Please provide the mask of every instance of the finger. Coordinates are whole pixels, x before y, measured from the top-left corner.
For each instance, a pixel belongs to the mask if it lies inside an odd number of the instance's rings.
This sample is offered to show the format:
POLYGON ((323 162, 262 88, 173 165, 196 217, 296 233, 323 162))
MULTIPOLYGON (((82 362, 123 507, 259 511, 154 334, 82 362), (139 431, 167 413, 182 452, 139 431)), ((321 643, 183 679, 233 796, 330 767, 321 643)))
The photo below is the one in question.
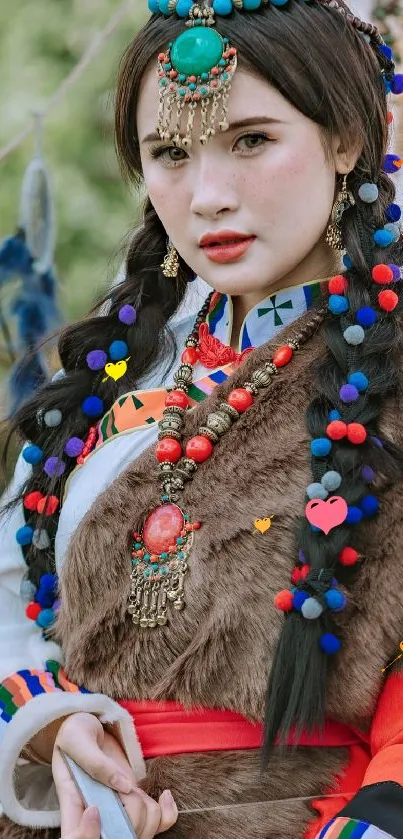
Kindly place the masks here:
POLYGON ((161 812, 160 824, 155 832, 156 834, 164 832, 173 826, 176 822, 178 818, 178 808, 170 790, 165 790, 159 798, 159 804, 161 812))
POLYGON ((76 830, 80 824, 84 810, 84 805, 80 795, 71 777, 68 769, 59 751, 54 749, 52 764, 52 771, 56 787, 59 803, 61 815, 61 836, 68 836, 76 830))
POLYGON ((95 740, 90 736, 85 736, 67 744, 64 749, 68 755, 94 779, 119 792, 128 794, 133 788, 132 780, 128 776, 121 768, 117 766, 116 760, 111 758, 106 755, 95 740))
POLYGON ((152 839, 157 834, 169 829, 177 821, 178 813, 175 803, 170 791, 164 791, 158 802, 153 799, 149 796, 140 788, 136 788, 134 795, 123 797, 128 800, 124 802, 129 816, 139 839, 152 839), (138 816, 139 811, 138 806, 138 800, 143 802, 145 809, 143 812, 143 822, 139 825, 138 816))
POLYGON ((101 824, 99 812, 97 808, 92 805, 85 810, 78 827, 70 836, 64 837, 63 832, 61 838, 62 839, 100 839, 101 831, 101 824))

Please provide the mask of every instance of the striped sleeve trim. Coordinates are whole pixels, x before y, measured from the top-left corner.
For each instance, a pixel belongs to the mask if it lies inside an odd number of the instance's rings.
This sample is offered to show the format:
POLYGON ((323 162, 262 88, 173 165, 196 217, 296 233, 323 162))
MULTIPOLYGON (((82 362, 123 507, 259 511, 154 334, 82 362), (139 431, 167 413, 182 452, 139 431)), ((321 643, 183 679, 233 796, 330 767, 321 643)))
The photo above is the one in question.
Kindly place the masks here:
POLYGON ((83 693, 90 693, 85 688, 80 687, 69 681, 59 662, 50 660, 45 663, 45 670, 20 670, 6 678, 0 685, 0 728, 9 723, 19 709, 31 699, 41 694, 58 692, 83 693))
POLYGON ((324 827, 322 831, 318 834, 317 839, 394 839, 393 836, 366 822, 342 817, 334 819, 324 827))

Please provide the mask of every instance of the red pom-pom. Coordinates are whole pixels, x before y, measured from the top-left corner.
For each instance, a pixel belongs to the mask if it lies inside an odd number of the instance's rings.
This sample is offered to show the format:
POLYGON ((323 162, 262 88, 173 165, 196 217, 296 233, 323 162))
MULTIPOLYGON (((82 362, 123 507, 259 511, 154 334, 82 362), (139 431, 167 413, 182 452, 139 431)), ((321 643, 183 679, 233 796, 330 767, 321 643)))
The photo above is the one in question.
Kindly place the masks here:
POLYGON ((295 566, 291 574, 291 582, 295 585, 296 585, 300 582, 301 578, 301 568, 297 566, 295 566))
POLYGON ((340 275, 336 275, 330 279, 329 284, 329 293, 332 294, 343 295, 348 287, 348 281, 344 276, 340 275))
POLYGON ((37 511, 37 507, 40 500, 44 497, 41 492, 35 491, 26 495, 23 500, 23 504, 26 509, 32 511, 37 511))
POLYGON ((394 291, 390 290, 382 290, 378 295, 378 301, 380 308, 385 311, 390 312, 394 310, 398 304, 399 300, 398 295, 394 291))
POLYGON ((252 405, 253 401, 253 397, 251 393, 247 390, 243 388, 237 388, 232 391, 228 397, 227 401, 230 406, 234 408, 240 413, 244 412, 252 405))
POLYGON ((332 440, 341 440, 346 436, 347 432, 347 424, 340 420, 334 420, 327 425, 326 432, 328 437, 332 440))
POLYGON ((197 435, 189 440, 186 446, 186 457, 193 459, 197 463, 203 462, 209 458, 213 451, 213 445, 209 438, 208 438, 203 435, 197 435))
POLYGON ((310 564, 304 564, 301 568, 301 579, 305 580, 311 570, 311 568, 310 564))
POLYGON ((375 282, 382 285, 387 284, 393 282, 394 277, 392 269, 388 265, 384 264, 378 264, 373 267, 372 272, 372 277, 375 282))
POLYGON ((288 345, 284 345, 276 350, 273 357, 273 362, 276 367, 282 367, 289 363, 293 355, 293 351, 292 347, 288 345))
POLYGON ((344 566, 351 566, 355 565, 358 561, 360 557, 359 553, 355 549, 351 547, 347 546, 341 552, 338 557, 338 561, 344 566))
POLYGON ((283 590, 278 593, 275 597, 274 601, 275 607, 281 611, 286 612, 291 611, 293 607, 293 596, 290 590, 283 590))
POLYGON ((165 400, 165 406, 169 407, 172 406, 179 407, 185 409, 189 406, 189 399, 187 395, 183 391, 177 390, 172 390, 167 396, 165 400))
POLYGON ((155 451, 157 459, 160 463, 168 461, 175 463, 179 460, 182 454, 182 447, 179 441, 168 437, 162 439, 157 443, 155 451))
POLYGON ((36 620, 42 609, 39 603, 33 602, 31 602, 26 606, 25 613, 27 617, 31 620, 36 621, 36 620))
POLYGON ((44 514, 48 516, 55 514, 58 508, 59 504, 59 499, 55 496, 52 495, 41 498, 38 503, 37 510, 39 514, 44 514))
POLYGON ((349 441, 354 444, 360 444, 364 443, 367 438, 367 432, 365 428, 362 424, 358 423, 351 423, 347 425, 347 437, 349 441))

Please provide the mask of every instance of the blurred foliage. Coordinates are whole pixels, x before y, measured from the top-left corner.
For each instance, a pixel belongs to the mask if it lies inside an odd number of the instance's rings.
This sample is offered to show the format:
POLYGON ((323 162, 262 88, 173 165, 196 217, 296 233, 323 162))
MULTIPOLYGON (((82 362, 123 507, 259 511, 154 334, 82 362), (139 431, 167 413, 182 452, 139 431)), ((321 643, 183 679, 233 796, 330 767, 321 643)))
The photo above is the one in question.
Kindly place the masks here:
MULTIPOLYGON (((149 16, 146 0, 133 0, 133 8, 103 45, 90 65, 45 121, 43 153, 52 178, 57 220, 57 243, 55 263, 60 285, 60 305, 67 322, 79 318, 113 279, 121 264, 123 239, 139 219, 139 199, 122 183, 115 155, 113 139, 113 113, 115 84, 120 57, 135 33, 149 16)), ((43 108, 65 77, 78 62, 88 46, 121 5, 115 0, 21 0, 16 3, 0 0, 0 148, 31 123, 33 110, 43 108)), ((35 144, 33 135, 0 163, 0 239, 13 233, 18 222, 21 183, 25 168, 33 155, 35 144)), ((8 360, 0 337, 0 379, 7 372, 8 360)), ((9 288, 0 300, 5 312, 11 293, 9 288)))

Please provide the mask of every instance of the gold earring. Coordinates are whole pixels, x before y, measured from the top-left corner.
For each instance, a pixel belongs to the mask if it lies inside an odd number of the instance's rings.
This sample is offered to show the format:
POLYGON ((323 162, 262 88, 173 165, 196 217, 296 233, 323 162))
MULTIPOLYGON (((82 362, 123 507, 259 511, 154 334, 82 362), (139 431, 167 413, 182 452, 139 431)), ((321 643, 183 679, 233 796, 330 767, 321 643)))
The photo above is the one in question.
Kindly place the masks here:
POLYGON ((353 195, 347 188, 347 175, 344 175, 342 187, 340 192, 335 202, 332 210, 331 217, 326 234, 326 242, 332 249, 340 251, 344 249, 341 225, 342 216, 346 210, 355 205, 355 201, 353 195))
POLYGON ((160 266, 165 277, 173 278, 177 277, 178 272, 179 268, 179 256, 177 251, 174 245, 169 241, 168 250, 163 262, 160 266))

